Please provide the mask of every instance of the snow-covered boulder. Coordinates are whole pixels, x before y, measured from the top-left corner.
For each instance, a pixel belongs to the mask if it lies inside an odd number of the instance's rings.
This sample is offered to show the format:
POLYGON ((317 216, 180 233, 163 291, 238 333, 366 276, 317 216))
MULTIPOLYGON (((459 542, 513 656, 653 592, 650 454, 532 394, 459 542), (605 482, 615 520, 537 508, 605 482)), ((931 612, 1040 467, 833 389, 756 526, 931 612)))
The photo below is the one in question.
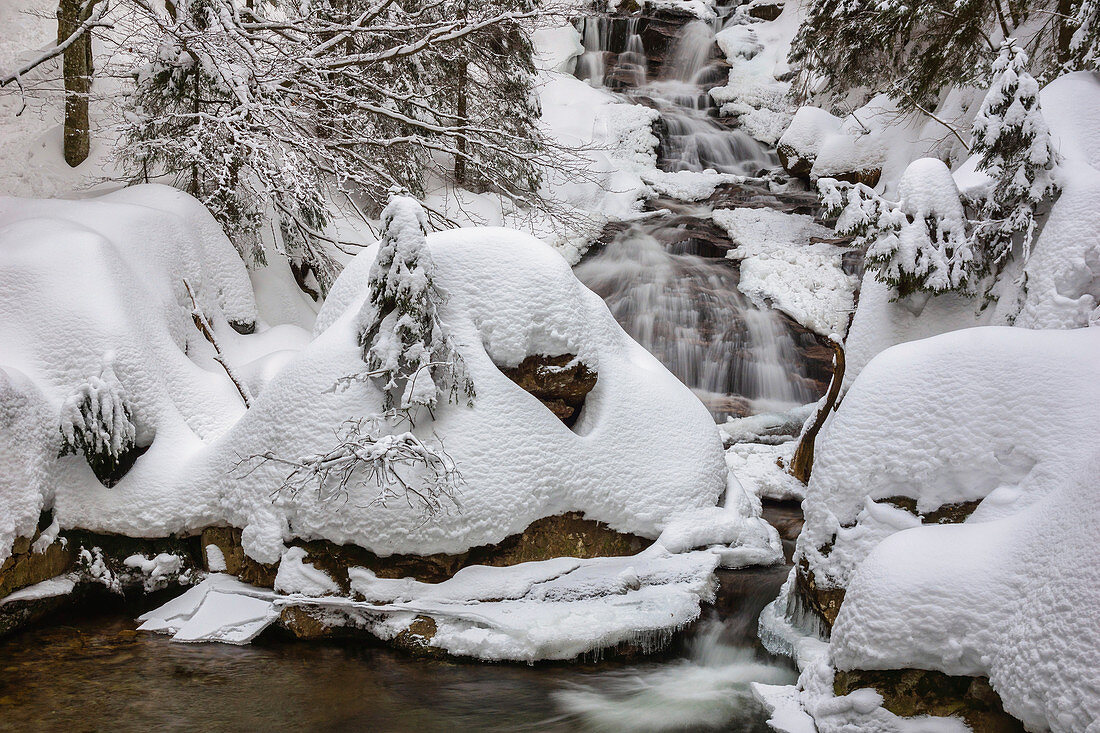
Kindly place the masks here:
MULTIPOLYGON (((819 591, 844 591, 828 649, 832 665, 841 670, 926 669, 953 675, 988 677, 1008 712, 1035 730, 1085 731, 1100 714, 1100 680, 1094 662, 1100 650, 1094 610, 1100 601, 1100 567, 1095 562, 1100 513, 1096 500, 1100 429, 1100 387, 1093 368, 1100 358, 1100 329, 1053 331, 978 327, 889 348, 865 367, 818 441, 814 470, 803 505, 807 521, 795 555, 819 591)), ((804 694, 815 673, 804 674, 804 694)))
POLYGON ((242 400, 191 315, 196 306, 227 345, 243 338, 229 324, 244 332, 256 328, 257 316, 252 289, 242 262, 209 213, 193 198, 164 186, 137 186, 94 199, 71 201, 0 198, 0 407, 0 558, 6 558, 14 538, 32 536, 40 510, 51 507, 62 526, 157 537, 216 520, 211 499, 197 496, 184 471, 189 456, 229 427, 245 410, 242 400), (64 428, 82 420, 78 407, 85 398, 97 402, 83 417, 96 416, 95 430, 122 429, 144 455, 112 489, 99 482, 82 454, 58 458, 64 428))
POLYGON ((807 180, 831 178, 875 186, 879 179, 886 156, 885 145, 881 134, 869 129, 853 116, 841 119, 820 108, 805 106, 798 109, 786 130, 778 140, 777 152, 786 170, 793 176, 807 180))
POLYGON ((1100 425, 1100 392, 1090 368, 1100 348, 1100 331, 1035 331, 1005 328, 983 328, 962 330, 894 347, 875 357, 850 388, 839 409, 819 435, 805 509, 807 520, 798 551, 823 587, 846 587, 858 565, 883 537, 921 522, 906 506, 925 516, 948 505, 970 504, 973 510, 966 522, 997 519, 1039 499, 1054 487, 1068 483, 1100 425))
POLYGON ((346 502, 325 502, 308 492, 271 499, 287 468, 268 462, 245 476, 224 472, 238 457, 267 453, 293 459, 330 449, 334 426, 378 412, 383 398, 373 382, 359 382, 344 390, 331 390, 338 379, 364 370, 357 334, 357 320, 374 251, 368 250, 352 261, 338 279, 318 319, 319 334, 265 389, 252 409, 224 435, 207 459, 204 478, 224 500, 225 519, 244 530, 244 549, 255 559, 273 563, 291 537, 316 538, 359 545, 380 555, 396 553, 458 553, 475 546, 496 543, 544 517, 577 510, 620 531, 655 538, 678 511, 714 505, 726 489, 727 473, 717 430, 703 405, 652 356, 621 331, 601 299, 578 282, 561 256, 531 236, 498 228, 473 228, 430 234, 427 241, 435 264, 435 282, 444 296, 439 312, 476 386, 475 404, 440 404, 432 421, 418 422, 413 431, 425 439, 439 438, 463 476, 457 507, 426 522, 416 509, 405 504, 370 505, 378 490, 373 485, 354 487, 346 502), (572 354, 598 377, 572 428, 501 372, 531 356, 572 354))

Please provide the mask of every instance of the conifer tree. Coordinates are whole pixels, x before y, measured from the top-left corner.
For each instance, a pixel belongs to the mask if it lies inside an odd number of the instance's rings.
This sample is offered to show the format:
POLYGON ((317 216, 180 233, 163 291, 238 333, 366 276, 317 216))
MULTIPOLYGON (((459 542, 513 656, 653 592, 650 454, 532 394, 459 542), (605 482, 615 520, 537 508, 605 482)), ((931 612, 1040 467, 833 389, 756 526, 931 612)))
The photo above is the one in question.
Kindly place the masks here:
POLYGON ((434 408, 441 393, 456 397, 461 393, 470 402, 475 395, 473 382, 467 375, 464 362, 439 320, 438 307, 442 299, 434 284, 434 264, 426 240, 427 218, 421 205, 403 189, 392 192, 382 216, 382 236, 378 253, 369 274, 369 296, 360 313, 359 340, 370 375, 382 381, 386 395, 384 408, 414 409, 420 407, 434 408))
POLYGON ((1069 66, 1073 69, 1089 69, 1100 72, 1100 0, 1082 0, 1073 22, 1075 29, 1071 38, 1070 47, 1071 60, 1069 66))
POLYGON ((972 247, 967 234, 967 221, 960 195, 948 167, 938 159, 924 158, 913 162, 903 174, 898 186, 899 202, 890 202, 863 184, 840 183, 832 179, 824 179, 818 183, 828 213, 838 217, 836 229, 842 235, 854 237, 852 245, 866 248, 866 261, 878 279, 894 288, 900 298, 919 292, 938 293, 969 290, 983 269, 981 259, 972 247))
POLYGON ((99 376, 92 376, 77 388, 62 405, 60 428, 62 442, 59 456, 82 453, 98 479, 107 486, 112 486, 126 473, 136 459, 135 449, 136 429, 133 422, 129 398, 110 364, 106 364, 99 376))
POLYGON ((986 172, 993 180, 993 186, 978 203, 974 233, 975 247, 981 250, 989 266, 999 270, 1011 252, 1014 240, 1021 242, 1024 258, 1028 258, 1036 232, 1036 213, 1042 204, 1055 196, 1060 191, 1056 179, 1058 156, 1040 108, 1038 82, 1026 71, 1027 55, 1010 39, 1005 41, 992 68, 993 80, 973 125, 973 152, 979 155, 978 170, 986 172))

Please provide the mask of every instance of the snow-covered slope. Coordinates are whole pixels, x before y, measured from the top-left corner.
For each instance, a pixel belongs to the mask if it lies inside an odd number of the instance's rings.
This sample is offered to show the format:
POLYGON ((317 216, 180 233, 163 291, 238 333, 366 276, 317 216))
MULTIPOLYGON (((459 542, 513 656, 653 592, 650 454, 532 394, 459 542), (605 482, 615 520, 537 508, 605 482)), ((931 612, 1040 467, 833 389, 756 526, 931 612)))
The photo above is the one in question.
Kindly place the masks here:
MULTIPOLYGON (((847 343, 847 385, 875 355, 894 344, 979 325, 1012 325, 1034 328, 1077 328, 1097 320, 1097 308, 1100 301, 1100 113, 1100 78, 1086 71, 1058 77, 1040 92, 1043 111, 1063 160, 1060 177, 1064 189, 1054 204, 1025 265, 1018 256, 1006 268, 992 292, 997 300, 986 304, 981 296, 971 297, 950 293, 934 297, 920 294, 894 301, 896 294, 869 271, 864 276, 858 306, 847 343)), ((976 160, 971 158, 954 175, 963 193, 974 193, 988 181, 974 170, 976 160)))

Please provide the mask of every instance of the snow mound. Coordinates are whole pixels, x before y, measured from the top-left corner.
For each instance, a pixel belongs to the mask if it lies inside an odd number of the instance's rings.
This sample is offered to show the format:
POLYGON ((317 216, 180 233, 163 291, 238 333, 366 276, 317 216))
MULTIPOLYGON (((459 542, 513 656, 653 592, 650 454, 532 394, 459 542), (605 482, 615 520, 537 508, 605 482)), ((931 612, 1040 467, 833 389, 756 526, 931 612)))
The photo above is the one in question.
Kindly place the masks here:
POLYGON ((839 525, 856 525, 842 530, 828 558, 805 552, 817 578, 848 585, 832 637, 832 660, 839 669, 926 668, 957 675, 986 675, 1008 711, 1032 729, 1084 730, 1100 716, 1100 677, 1094 663, 1100 647, 1093 611, 1100 600, 1100 569, 1094 561, 1100 518, 1095 499, 1100 465, 1095 439, 1100 423, 1100 390, 1093 367, 1100 355, 1100 330, 1036 331, 991 328, 963 331, 891 349, 872 361, 850 390, 820 448, 807 499, 807 542, 798 545, 801 553, 839 525), (868 542, 882 525, 859 494, 872 499, 889 495, 913 496, 921 512, 946 502, 981 500, 964 524, 920 526, 868 542))
POLYGON ((807 489, 805 529, 799 539, 799 550, 822 587, 845 587, 859 564, 883 537, 920 523, 914 514, 878 500, 894 497, 910 498, 922 515, 949 504, 981 502, 966 522, 984 522, 1011 514, 1049 493, 1051 487, 1068 481, 1080 459, 1082 440, 1100 426, 1100 389, 1084 365, 1100 355, 1100 333, 1092 329, 1062 332, 978 327, 896 346, 880 354, 863 370, 818 438, 813 472, 807 489), (819 549, 833 543, 825 553, 819 549))
POLYGON ((803 506, 807 520, 795 556, 807 561, 819 586, 847 589, 828 644, 791 625, 780 609, 793 581, 789 580, 779 600, 762 613, 761 635, 767 646, 796 654, 802 673, 797 687, 757 688, 756 693, 773 712, 773 725, 782 730, 804 730, 810 716, 819 730, 942 730, 952 722, 935 719, 896 719, 869 697, 833 696, 833 670, 924 669, 987 677, 1008 711, 1030 730, 1089 731, 1100 714, 1100 677, 1094 664, 1100 645, 1093 612, 1100 599, 1100 570, 1094 561, 1100 518, 1095 500, 1100 464, 1095 438, 1100 425, 1100 390, 1092 366, 1100 355, 1100 330, 1041 331, 977 327, 895 347, 880 354, 864 369, 819 439, 814 471, 803 506), (973 502, 977 508, 959 524, 927 524, 896 505, 907 499, 923 514, 950 503, 973 502), (833 543, 827 553, 816 552, 823 542, 833 543))
POLYGON ((833 231, 815 223, 811 216, 784 213, 769 209, 716 209, 711 218, 724 229, 736 246, 727 253, 727 257, 740 261, 740 278, 738 287, 757 307, 781 310, 804 326, 822 335, 844 334, 852 307, 856 281, 841 268, 844 249, 825 242, 810 243, 814 237, 827 240, 833 237, 833 231))
MULTIPOLYGON (((245 337, 234 331, 255 328, 258 318, 249 279, 236 251, 204 208, 195 200, 169 187, 148 184, 91 199, 75 201, 0 198, 0 416, 0 558, 6 557, 14 537, 33 535, 38 511, 52 507, 61 526, 160 537, 214 520, 212 495, 202 496, 184 474, 185 461, 206 442, 219 436, 245 411, 243 401, 191 316, 196 306, 227 348, 263 336, 245 337), (63 405, 77 395, 106 399, 99 416, 116 426, 121 396, 130 412, 127 439, 146 452, 118 484, 109 489, 98 481, 81 454, 59 458, 63 405)), ((69 409, 70 421, 80 416, 69 409)))
POLYGON ((473 546, 496 543, 540 518, 577 510, 618 530, 655 538, 678 510, 714 506, 725 487, 727 474, 718 433, 705 408, 677 379, 622 331, 598 296, 582 286, 557 252, 526 234, 497 228, 470 228, 428 235, 428 242, 436 268, 435 282, 446 298, 438 310, 477 388, 475 405, 440 404, 432 421, 418 421, 414 430, 422 439, 440 439, 463 476, 457 508, 428 522, 407 505, 370 506, 375 487, 355 487, 344 504, 325 503, 308 492, 270 499, 287 469, 264 463, 247 475, 224 473, 237 457, 267 452, 293 459, 327 450, 332 444, 334 426, 378 412, 382 397, 372 382, 358 382, 346 390, 331 391, 337 379, 364 370, 356 335, 356 315, 367 292, 362 286, 372 261, 366 254, 353 260, 342 273, 318 319, 329 326, 270 382, 254 406, 223 438, 209 456, 207 477, 224 500, 225 519, 244 530, 245 550, 255 558, 270 563, 280 558, 283 542, 295 536, 356 544, 379 554, 461 552, 473 546), (572 430, 499 371, 535 354, 573 354, 599 376, 572 430))

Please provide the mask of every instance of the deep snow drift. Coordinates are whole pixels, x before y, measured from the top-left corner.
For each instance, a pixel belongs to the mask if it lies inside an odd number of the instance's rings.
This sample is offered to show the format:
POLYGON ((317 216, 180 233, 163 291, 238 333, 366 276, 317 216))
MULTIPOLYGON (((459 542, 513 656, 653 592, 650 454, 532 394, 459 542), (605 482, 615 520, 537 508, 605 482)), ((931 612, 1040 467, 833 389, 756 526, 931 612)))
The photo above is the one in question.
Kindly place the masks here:
MULTIPOLYGON (((1099 459, 1095 437, 1100 429, 1100 388, 1093 368, 1100 356, 1100 329, 1037 331, 1007 328, 966 329, 887 349, 863 370, 819 439, 814 469, 804 505, 807 520, 795 558, 805 560, 820 588, 847 588, 827 653, 836 669, 936 669, 952 675, 987 675, 1009 713, 1036 729, 1085 731, 1100 713, 1100 680, 1094 664, 1100 648, 1093 610, 1100 600, 1094 557, 1100 521, 1095 502, 1099 459), (897 499, 911 499, 922 515, 951 504, 977 503, 963 524, 925 525, 897 499)), ((831 667, 823 660, 807 664, 801 682, 803 707, 857 716, 843 721, 883 730, 854 707, 820 701, 831 694, 831 667)), ((844 722, 818 719, 824 730, 844 722)))

